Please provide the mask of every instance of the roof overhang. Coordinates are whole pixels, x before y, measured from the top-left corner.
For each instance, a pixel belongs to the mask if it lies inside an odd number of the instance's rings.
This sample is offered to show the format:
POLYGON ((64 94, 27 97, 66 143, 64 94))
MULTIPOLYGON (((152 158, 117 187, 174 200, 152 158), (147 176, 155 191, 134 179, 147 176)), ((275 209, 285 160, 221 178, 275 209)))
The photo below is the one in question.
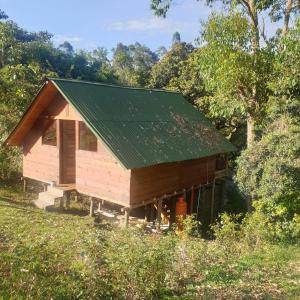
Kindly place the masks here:
POLYGON ((3 144, 8 145, 18 146, 22 145, 23 140, 26 135, 30 130, 37 119, 44 110, 59 92, 52 82, 49 80, 47 80, 38 92, 18 123, 11 133, 9 135, 3 144))

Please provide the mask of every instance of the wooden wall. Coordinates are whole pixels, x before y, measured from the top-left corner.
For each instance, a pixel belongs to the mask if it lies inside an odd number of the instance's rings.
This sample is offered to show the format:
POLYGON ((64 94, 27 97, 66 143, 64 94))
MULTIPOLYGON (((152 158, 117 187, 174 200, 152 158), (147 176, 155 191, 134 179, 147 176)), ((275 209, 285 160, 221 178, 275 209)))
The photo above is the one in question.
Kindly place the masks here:
POLYGON ((130 171, 123 168, 104 146, 102 142, 98 140, 97 146, 98 150, 95 152, 80 150, 76 150, 76 187, 79 192, 92 196, 111 201, 112 202, 126 206, 129 206, 130 175, 130 171))
POLYGON ((155 197, 181 190, 185 188, 189 188, 194 185, 205 184, 213 181, 216 165, 216 157, 210 157, 194 160, 189 160, 180 162, 163 164, 137 169, 133 169, 131 172, 130 195, 130 205, 136 205, 144 201, 148 201, 155 197))
POLYGON ((59 181, 59 150, 57 146, 43 145, 42 142, 43 122, 40 120, 35 123, 23 142, 23 176, 45 182, 55 181, 57 184, 59 181))
POLYGON ((53 119, 63 113, 68 105, 67 103, 60 94, 56 93, 50 103, 41 113, 40 117, 35 122, 23 141, 23 176, 45 182, 49 182, 54 181, 57 185, 60 180, 60 168, 59 157, 60 153, 59 148, 59 143, 57 140, 57 146, 46 145, 42 144, 42 135, 48 123, 53 119), (46 119, 47 117, 51 119, 46 119))

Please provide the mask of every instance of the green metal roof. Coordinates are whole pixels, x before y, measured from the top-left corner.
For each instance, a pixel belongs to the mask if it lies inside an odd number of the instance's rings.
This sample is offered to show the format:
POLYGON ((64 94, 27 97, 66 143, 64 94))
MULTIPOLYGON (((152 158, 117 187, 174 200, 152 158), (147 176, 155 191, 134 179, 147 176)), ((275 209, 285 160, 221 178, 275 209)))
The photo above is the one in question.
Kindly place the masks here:
POLYGON ((123 87, 105 84, 52 78, 50 79, 68 101, 78 112, 96 136, 103 141, 125 168, 132 169, 163 163, 194 159, 233 151, 237 149, 213 127, 206 117, 184 99, 180 93, 158 90, 123 87))

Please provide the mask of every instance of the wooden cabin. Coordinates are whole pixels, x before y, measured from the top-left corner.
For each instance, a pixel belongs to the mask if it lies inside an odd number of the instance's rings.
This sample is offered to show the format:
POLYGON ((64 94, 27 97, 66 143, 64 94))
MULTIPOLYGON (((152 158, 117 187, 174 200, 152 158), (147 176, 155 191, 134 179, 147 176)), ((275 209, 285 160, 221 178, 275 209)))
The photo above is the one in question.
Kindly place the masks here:
POLYGON ((21 119, 6 141, 7 145, 14 145, 23 147, 23 176, 55 186, 68 186, 85 195, 117 204, 127 209, 131 209, 153 203, 159 199, 165 199, 169 196, 202 185, 211 183, 226 171, 227 166, 224 162, 228 153, 235 150, 234 146, 217 131, 203 115, 184 99, 180 93, 160 90, 123 87, 105 84, 61 79, 48 79, 42 87, 21 119))

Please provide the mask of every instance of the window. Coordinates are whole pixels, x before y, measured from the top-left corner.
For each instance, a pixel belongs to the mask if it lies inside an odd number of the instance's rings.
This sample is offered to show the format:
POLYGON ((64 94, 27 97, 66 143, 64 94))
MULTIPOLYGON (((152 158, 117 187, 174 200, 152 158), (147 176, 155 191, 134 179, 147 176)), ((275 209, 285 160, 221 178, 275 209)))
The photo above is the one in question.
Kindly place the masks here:
POLYGON ((79 149, 82 150, 92 151, 96 152, 97 150, 97 139, 96 137, 92 132, 83 122, 79 122, 79 149))
POLYGON ((52 121, 52 123, 47 128, 42 137, 42 144, 54 146, 58 145, 57 144, 56 126, 56 121, 52 121))

